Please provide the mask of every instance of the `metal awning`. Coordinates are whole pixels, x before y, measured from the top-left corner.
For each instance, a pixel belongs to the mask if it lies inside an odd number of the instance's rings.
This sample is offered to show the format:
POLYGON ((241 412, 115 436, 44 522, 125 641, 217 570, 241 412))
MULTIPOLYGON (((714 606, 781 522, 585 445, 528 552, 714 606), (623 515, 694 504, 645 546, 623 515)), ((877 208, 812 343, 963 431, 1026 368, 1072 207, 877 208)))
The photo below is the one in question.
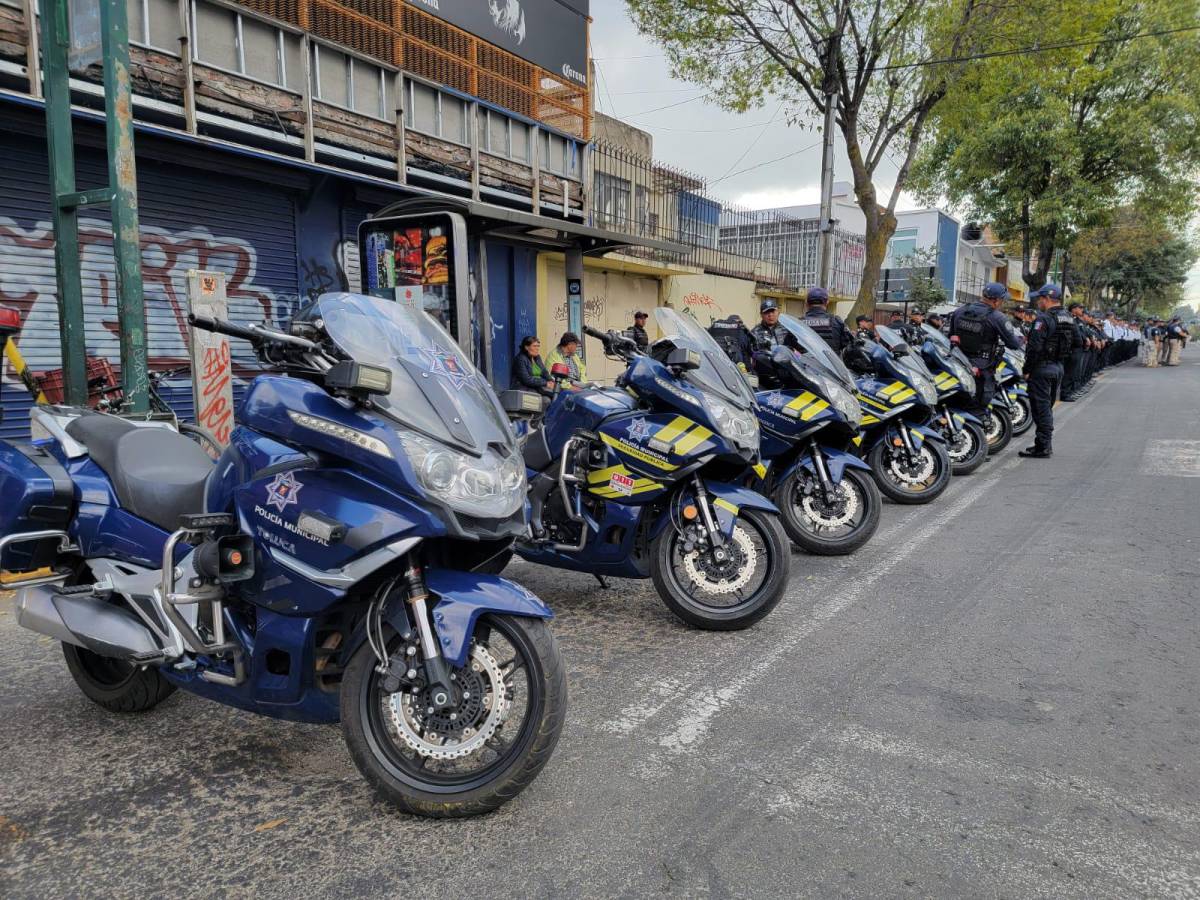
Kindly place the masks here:
POLYGON ((530 244, 549 250, 581 249, 585 255, 596 255, 631 246, 643 247, 669 253, 685 253, 688 248, 672 242, 600 229, 569 220, 540 215, 481 202, 442 196, 425 196, 403 200, 386 206, 373 215, 368 221, 384 220, 390 217, 438 211, 457 212, 463 215, 472 234, 530 244))

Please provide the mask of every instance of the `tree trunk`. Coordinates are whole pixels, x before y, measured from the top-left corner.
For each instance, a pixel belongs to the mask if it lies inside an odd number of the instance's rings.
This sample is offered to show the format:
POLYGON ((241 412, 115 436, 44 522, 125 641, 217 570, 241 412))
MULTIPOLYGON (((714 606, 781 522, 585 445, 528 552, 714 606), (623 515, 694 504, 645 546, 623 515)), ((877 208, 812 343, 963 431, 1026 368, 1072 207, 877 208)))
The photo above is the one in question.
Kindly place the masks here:
POLYGON ((888 244, 896 229, 897 219, 891 211, 880 207, 870 171, 863 160, 854 123, 850 121, 843 124, 843 134, 853 175, 856 200, 865 217, 865 250, 862 277, 857 297, 848 317, 850 319, 860 314, 873 315, 876 304, 877 286, 888 244))

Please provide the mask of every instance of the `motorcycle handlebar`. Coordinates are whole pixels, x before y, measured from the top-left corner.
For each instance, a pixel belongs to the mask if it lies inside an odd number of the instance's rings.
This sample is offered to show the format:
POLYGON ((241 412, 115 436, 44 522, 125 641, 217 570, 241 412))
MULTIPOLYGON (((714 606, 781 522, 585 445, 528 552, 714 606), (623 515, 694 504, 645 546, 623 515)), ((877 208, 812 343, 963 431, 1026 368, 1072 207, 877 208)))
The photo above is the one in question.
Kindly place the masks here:
POLYGON ((198 329, 223 334, 227 336, 242 339, 257 344, 263 342, 263 336, 247 328, 222 320, 194 314, 188 314, 188 323, 198 329))
POLYGON ((587 335, 603 341, 608 339, 609 335, 590 326, 584 325, 582 330, 587 335))

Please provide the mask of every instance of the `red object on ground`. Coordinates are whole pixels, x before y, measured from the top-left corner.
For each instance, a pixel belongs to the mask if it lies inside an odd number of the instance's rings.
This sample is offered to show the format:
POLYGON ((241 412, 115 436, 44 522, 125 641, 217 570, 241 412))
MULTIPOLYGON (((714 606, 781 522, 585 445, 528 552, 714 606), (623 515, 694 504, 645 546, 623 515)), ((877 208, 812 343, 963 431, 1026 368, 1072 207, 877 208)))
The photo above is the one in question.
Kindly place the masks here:
MULTIPOLYGON (((88 390, 88 405, 94 408, 101 399, 119 400, 123 397, 120 384, 112 365, 107 359, 88 357, 86 361, 86 367, 88 390)), ((48 403, 53 404, 63 403, 64 397, 64 373, 62 369, 48 370, 35 377, 48 403)))

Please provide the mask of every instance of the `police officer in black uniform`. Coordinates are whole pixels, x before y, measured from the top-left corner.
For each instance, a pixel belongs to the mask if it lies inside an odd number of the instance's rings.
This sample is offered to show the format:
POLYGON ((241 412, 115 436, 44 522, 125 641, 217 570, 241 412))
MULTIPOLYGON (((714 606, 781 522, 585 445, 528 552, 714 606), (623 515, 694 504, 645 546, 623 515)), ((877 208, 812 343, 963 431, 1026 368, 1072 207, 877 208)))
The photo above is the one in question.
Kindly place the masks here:
POLYGON ((824 288, 812 287, 807 291, 807 310, 803 322, 815 332, 839 355, 854 342, 854 337, 844 320, 828 311, 828 294, 824 288))
POLYGON ((779 345, 787 345, 787 339, 790 334, 784 326, 779 323, 779 310, 777 301, 771 298, 764 298, 760 305, 761 322, 750 332, 758 344, 758 348, 769 350, 779 345))
POLYGON ((1063 365, 1082 341, 1073 318, 1061 305, 1061 289, 1055 284, 1047 284, 1030 295, 1040 309, 1030 333, 1023 372, 1028 382, 1029 397, 1036 428, 1035 445, 1018 452, 1020 457, 1044 459, 1052 456, 1053 405, 1063 377, 1063 365))
POLYGON ((708 329, 709 333, 730 359, 737 365, 749 368, 754 353, 754 340, 739 314, 732 314, 726 318, 713 321, 708 329))
POLYGON ((639 351, 645 352, 649 343, 648 334, 645 327, 649 316, 645 310, 639 309, 634 312, 634 324, 630 331, 630 335, 637 345, 639 351))
POLYGON ((858 315, 855 320, 856 328, 854 335, 857 339, 876 340, 874 319, 868 315, 858 315))
POLYGON ((1021 344, 998 307, 1010 294, 1005 286, 995 281, 985 285, 981 300, 960 307, 951 314, 949 330, 951 338, 966 355, 977 372, 975 401, 977 413, 982 416, 990 415, 990 406, 996 390, 995 371, 1003 356, 1003 346, 1018 350, 1021 344))
POLYGON ((925 320, 925 313, 915 309, 910 312, 908 322, 899 329, 905 340, 912 349, 919 350, 927 339, 923 327, 925 320))

